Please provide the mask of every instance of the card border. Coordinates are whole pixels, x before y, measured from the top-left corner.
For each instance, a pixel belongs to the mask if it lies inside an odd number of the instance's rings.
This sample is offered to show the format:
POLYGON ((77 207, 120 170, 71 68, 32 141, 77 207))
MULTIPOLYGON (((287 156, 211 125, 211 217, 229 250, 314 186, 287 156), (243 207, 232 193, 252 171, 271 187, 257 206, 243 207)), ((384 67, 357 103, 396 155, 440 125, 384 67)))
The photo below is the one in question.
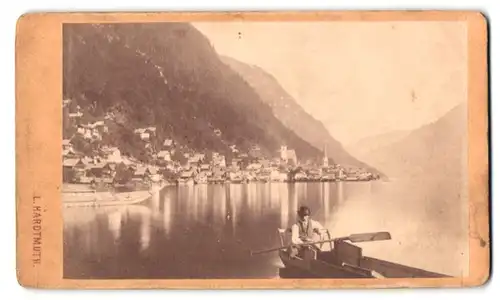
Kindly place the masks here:
POLYGON ((312 289, 337 288, 452 287, 478 286, 484 284, 490 277, 489 147, 487 19, 478 11, 313 11, 303 12, 291 11, 287 12, 162 12, 140 13, 135 12, 113 13, 31 13, 23 15, 18 19, 16 31, 16 212, 17 278, 21 286, 29 287, 59 289, 146 289, 312 289), (62 176, 61 172, 62 104, 62 23, 166 22, 167 21, 197 22, 218 21, 292 21, 296 22, 315 21, 345 22, 350 21, 382 22, 391 21, 458 21, 467 23, 468 46, 468 158, 470 241, 469 277, 460 278, 412 279, 216 279, 200 280, 196 279, 154 280, 147 279, 99 280, 81 280, 63 279, 61 194, 62 176), (42 255, 40 264, 33 264, 33 207, 35 203, 42 207, 42 255))

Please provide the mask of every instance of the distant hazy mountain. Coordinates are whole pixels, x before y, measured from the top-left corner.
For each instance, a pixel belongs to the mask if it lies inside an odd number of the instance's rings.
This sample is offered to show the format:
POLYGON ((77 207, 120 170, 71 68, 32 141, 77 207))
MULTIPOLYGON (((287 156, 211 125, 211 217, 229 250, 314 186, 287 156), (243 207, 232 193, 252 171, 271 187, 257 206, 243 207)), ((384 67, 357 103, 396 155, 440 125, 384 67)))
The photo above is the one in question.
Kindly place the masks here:
POLYGON ((322 151, 326 143, 327 155, 335 162, 339 164, 366 168, 373 171, 378 172, 377 170, 351 156, 344 148, 341 143, 334 139, 322 123, 311 116, 288 94, 274 77, 259 67, 244 63, 229 57, 221 57, 222 61, 240 74, 259 95, 261 99, 271 107, 274 114, 286 127, 294 131, 300 137, 322 151))
POLYGON ((397 130, 390 132, 381 134, 364 138, 360 140, 346 146, 346 150, 356 157, 362 159, 370 154, 370 153, 375 152, 379 149, 384 148, 394 143, 407 136, 412 130, 397 130))
POLYGON ((422 178, 425 177, 432 178, 436 177, 449 178, 459 178, 463 172, 463 164, 466 153, 466 144, 467 138, 466 133, 467 117, 465 104, 460 104, 436 121, 408 133, 403 137, 395 135, 390 138, 395 138, 394 142, 385 144, 385 145, 365 154, 362 158, 369 163, 383 171, 387 175, 391 177, 405 178, 416 177, 422 178))
MULTIPOLYGON (((322 156, 321 152, 282 124, 274 115, 272 110, 262 102, 254 89, 233 70, 222 62, 206 37, 192 26, 185 23, 166 23, 121 24, 73 24, 64 26, 64 72, 63 95, 65 99, 71 99, 92 119, 102 119, 109 113, 113 113, 115 125, 110 127, 109 141, 133 154, 144 147, 133 132, 134 128, 152 126, 157 128, 158 143, 162 143, 165 138, 172 138, 177 143, 191 149, 217 151, 229 154, 231 145, 236 145, 238 149, 245 151, 255 144, 259 145, 263 153, 275 155, 281 145, 286 144, 295 149, 299 158, 322 156)), ((66 138, 72 132, 65 132, 66 138)))

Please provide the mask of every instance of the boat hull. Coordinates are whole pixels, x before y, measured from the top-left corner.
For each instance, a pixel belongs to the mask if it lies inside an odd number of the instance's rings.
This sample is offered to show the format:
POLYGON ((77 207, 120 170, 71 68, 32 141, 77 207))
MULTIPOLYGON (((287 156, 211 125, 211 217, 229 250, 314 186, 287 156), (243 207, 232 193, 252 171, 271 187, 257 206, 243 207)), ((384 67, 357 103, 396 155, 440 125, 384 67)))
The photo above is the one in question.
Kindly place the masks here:
POLYGON ((341 242, 336 242, 334 250, 328 251, 318 251, 308 250, 304 251, 301 258, 290 258, 286 250, 279 250, 279 256, 285 267, 280 272, 280 277, 287 278, 442 278, 450 276, 390 262, 362 255, 361 248, 349 243, 341 242))
POLYGON ((285 268, 280 269, 280 277, 283 278, 375 278, 370 271, 351 270, 347 268, 339 266, 317 259, 300 259, 298 258, 290 259, 285 251, 281 251, 280 256, 285 268))

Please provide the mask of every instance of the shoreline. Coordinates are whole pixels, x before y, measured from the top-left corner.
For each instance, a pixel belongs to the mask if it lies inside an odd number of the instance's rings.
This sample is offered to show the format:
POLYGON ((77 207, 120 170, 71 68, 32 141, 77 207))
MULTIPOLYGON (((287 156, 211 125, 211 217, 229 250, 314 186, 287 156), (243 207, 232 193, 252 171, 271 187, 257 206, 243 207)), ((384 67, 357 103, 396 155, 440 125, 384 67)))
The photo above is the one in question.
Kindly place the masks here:
POLYGON ((63 184, 62 197, 62 203, 63 207, 88 207, 111 206, 117 206, 137 204, 144 202, 154 195, 154 193, 159 192, 169 184, 162 182, 154 184, 147 190, 135 190, 122 192, 104 191, 98 191, 91 186, 86 184, 63 184))
POLYGON ((63 207, 87 207, 110 206, 117 206, 124 205, 137 204, 145 201, 151 197, 153 193, 149 191, 138 191, 134 192, 126 192, 113 194, 108 192, 99 192, 84 194, 63 193, 62 200, 63 207))
POLYGON ((185 186, 206 185, 226 185, 265 184, 284 184, 307 183, 336 183, 351 182, 366 183, 378 180, 350 181, 339 180, 341 181, 260 181, 238 182, 233 182, 229 181, 216 183, 207 182, 199 183, 182 183, 160 182, 153 184, 148 190, 134 190, 122 192, 104 191, 98 191, 87 184, 74 184, 64 183, 62 191, 62 203, 63 207, 88 207, 111 206, 117 206, 139 204, 146 201, 156 193, 161 192, 164 188, 173 186, 178 187, 185 186))

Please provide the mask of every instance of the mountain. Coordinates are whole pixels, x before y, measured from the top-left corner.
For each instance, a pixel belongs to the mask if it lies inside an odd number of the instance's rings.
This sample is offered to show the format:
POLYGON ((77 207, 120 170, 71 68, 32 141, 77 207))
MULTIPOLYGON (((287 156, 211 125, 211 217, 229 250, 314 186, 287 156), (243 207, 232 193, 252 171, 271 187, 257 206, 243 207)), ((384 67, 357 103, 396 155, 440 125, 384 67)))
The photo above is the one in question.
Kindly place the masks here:
MULTIPOLYGON (((166 137, 187 148, 202 151, 216 151, 230 155, 232 145, 243 152, 258 144, 264 154, 274 156, 283 143, 296 150, 298 158, 319 157, 322 153, 281 123, 276 117, 270 107, 261 101, 259 94, 237 73, 221 61, 208 39, 191 25, 184 23, 153 23, 131 24, 66 24, 63 30, 63 98, 72 100, 73 109, 78 106, 84 111, 85 121, 99 120, 111 115, 110 133, 106 138, 109 143, 117 145, 127 153, 139 155, 144 146, 133 132, 135 128, 151 126, 156 127, 157 143, 161 143, 166 137)), ((65 138, 72 135, 72 121, 65 117, 65 138)))
POLYGON ((342 165, 365 168, 373 172, 379 173, 377 170, 351 156, 344 148, 341 143, 334 139, 322 123, 307 113, 296 101, 292 96, 288 94, 274 77, 259 67, 247 64, 223 55, 220 59, 238 73, 253 87, 260 97, 272 110, 275 117, 281 121, 284 125, 310 144, 321 150, 326 146, 327 154, 334 162, 342 165))
POLYGON ((400 140, 408 135, 412 130, 396 130, 390 132, 364 138, 348 145, 346 145, 346 150, 354 156, 361 159, 366 156, 370 153, 374 152, 381 148, 384 148, 400 140))
POLYGON ((390 177, 405 178, 460 178, 463 174, 464 158, 466 158, 466 149, 467 141, 466 130, 467 123, 466 108, 466 104, 460 104, 434 122, 421 127, 410 132, 403 137, 398 139, 392 143, 387 144, 363 156, 366 161, 384 172, 390 177))

